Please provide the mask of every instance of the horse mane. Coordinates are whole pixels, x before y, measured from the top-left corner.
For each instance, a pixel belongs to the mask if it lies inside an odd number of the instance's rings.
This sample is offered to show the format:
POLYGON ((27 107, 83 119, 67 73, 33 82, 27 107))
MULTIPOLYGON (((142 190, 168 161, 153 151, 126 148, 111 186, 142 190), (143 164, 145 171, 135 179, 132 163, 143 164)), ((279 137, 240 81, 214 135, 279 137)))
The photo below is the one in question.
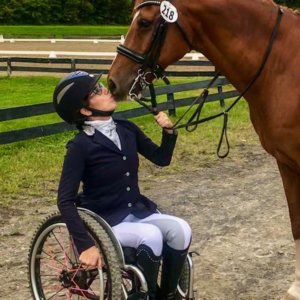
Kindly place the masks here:
POLYGON ((300 16, 300 10, 298 9, 287 8, 289 7, 286 8, 294 14, 300 16))
POLYGON ((280 5, 282 7, 287 11, 288 11, 293 14, 299 16, 300 16, 300 10, 295 8, 291 8, 286 6, 280 5))

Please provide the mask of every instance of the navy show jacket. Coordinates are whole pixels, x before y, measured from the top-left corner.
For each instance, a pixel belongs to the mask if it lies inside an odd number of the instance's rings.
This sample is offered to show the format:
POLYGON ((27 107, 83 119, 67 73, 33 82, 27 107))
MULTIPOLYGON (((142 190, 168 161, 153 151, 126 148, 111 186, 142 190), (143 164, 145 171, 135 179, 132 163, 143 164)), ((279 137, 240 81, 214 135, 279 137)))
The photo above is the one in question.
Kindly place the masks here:
POLYGON ((122 221, 127 215, 131 213, 140 218, 144 218, 156 211, 156 204, 140 193, 138 182, 139 153, 152 162, 160 166, 166 166, 170 164, 177 137, 177 134, 169 134, 163 131, 161 145, 159 146, 152 142, 136 125, 129 121, 114 119, 121 144, 121 150, 108 138, 96 129, 94 134, 90 136, 83 131, 79 132, 74 139, 67 144, 67 149, 58 190, 58 207, 72 237, 79 253, 94 245, 93 241, 89 236, 77 212, 76 205, 79 200, 80 206, 91 210, 101 216, 112 226, 116 225, 122 221), (80 183, 82 181, 82 193, 78 194, 80 183))

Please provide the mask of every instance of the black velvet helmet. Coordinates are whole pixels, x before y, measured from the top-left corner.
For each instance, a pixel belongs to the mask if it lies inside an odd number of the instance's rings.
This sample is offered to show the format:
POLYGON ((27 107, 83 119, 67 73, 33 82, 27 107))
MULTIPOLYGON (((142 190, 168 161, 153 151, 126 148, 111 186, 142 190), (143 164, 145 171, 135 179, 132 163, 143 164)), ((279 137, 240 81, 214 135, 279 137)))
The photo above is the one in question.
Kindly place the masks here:
POLYGON ((93 75, 83 71, 76 71, 71 73, 67 76, 60 80, 54 91, 53 97, 53 101, 54 107, 59 116, 64 120, 69 123, 75 123, 77 120, 79 114, 79 110, 85 106, 84 101, 87 97, 92 91, 96 84, 99 80, 102 74, 93 75))

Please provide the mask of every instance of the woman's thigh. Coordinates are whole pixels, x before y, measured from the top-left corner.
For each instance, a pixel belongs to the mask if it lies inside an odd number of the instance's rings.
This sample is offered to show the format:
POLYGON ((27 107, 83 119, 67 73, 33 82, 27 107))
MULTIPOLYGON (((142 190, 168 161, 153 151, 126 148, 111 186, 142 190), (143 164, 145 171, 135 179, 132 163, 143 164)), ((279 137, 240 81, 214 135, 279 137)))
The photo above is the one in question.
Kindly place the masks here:
POLYGON ((171 215, 155 213, 143 219, 139 219, 138 223, 147 224, 151 224, 159 228, 162 233, 164 241, 172 248, 178 250, 183 250, 187 249, 191 241, 191 229, 188 223, 184 220, 180 218, 171 215))
POLYGON ((112 228, 117 238, 123 247, 132 247, 137 249, 140 245, 144 244, 151 248, 156 256, 160 256, 162 252, 163 243, 163 239, 162 234, 160 230, 157 226, 150 224, 145 223, 129 222, 124 222, 112 227, 112 228))

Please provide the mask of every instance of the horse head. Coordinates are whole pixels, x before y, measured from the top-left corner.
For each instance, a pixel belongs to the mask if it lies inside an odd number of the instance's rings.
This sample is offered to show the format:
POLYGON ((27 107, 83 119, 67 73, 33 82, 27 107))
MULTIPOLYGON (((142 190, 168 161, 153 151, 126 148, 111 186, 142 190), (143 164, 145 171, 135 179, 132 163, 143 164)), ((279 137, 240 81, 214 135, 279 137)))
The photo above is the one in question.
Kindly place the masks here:
POLYGON ((108 85, 111 92, 114 96, 116 100, 124 100, 128 95, 132 97, 140 97, 142 90, 155 79, 162 76, 164 69, 169 65, 177 61, 181 58, 189 51, 191 47, 185 31, 179 22, 178 7, 173 6, 169 1, 153 1, 138 0, 134 2, 133 18, 127 34, 124 43, 118 46, 117 51, 118 53, 111 66, 108 76, 108 85))

